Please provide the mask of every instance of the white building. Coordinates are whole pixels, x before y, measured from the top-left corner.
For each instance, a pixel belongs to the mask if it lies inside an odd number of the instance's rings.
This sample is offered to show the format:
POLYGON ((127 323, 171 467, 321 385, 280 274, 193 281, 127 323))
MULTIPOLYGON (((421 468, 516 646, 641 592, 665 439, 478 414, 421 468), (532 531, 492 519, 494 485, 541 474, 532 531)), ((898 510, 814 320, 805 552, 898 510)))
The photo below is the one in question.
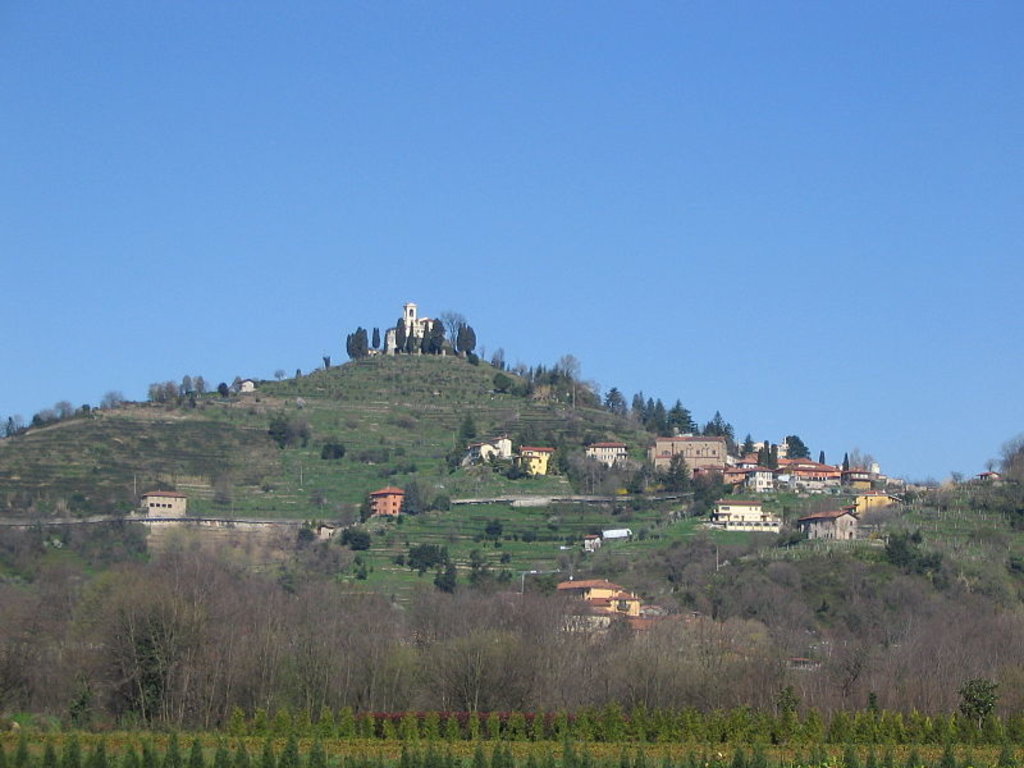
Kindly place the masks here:
POLYGON ((763 532, 778 533, 781 529, 782 522, 780 517, 765 512, 760 501, 723 501, 718 502, 712 516, 712 524, 727 530, 738 531, 763 532))
POLYGON ((627 455, 627 447, 625 443, 617 442, 599 442, 586 446, 585 451, 586 456, 600 462, 610 468, 621 462, 625 462, 627 455))

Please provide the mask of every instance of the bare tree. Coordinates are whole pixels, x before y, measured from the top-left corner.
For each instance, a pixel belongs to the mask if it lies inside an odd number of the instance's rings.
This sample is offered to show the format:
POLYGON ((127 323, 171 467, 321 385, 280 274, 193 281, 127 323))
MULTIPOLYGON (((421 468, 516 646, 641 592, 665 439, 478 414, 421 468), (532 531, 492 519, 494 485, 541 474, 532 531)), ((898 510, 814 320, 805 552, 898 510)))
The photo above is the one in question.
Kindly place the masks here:
POLYGON ((460 313, 450 310, 446 310, 438 316, 445 330, 446 337, 454 343, 457 338, 459 329, 467 324, 465 316, 460 313))

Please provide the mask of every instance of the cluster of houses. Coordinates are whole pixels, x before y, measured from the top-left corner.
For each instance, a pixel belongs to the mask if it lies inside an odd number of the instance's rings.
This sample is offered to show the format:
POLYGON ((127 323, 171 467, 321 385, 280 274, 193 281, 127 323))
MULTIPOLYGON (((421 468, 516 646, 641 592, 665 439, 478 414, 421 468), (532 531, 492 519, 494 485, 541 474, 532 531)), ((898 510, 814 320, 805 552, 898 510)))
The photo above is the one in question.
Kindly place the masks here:
MULTIPOLYGON (((901 502, 900 498, 883 491, 867 490, 859 493, 853 498, 853 503, 837 509, 818 511, 799 518, 796 522, 797 529, 811 539, 852 540, 857 538, 859 520, 863 515, 871 510, 892 505, 901 502)), ((755 500, 729 500, 719 500, 711 517, 711 525, 723 530, 736 531, 777 533, 782 529, 783 521, 779 515, 764 510, 763 502, 755 500)))
MULTIPOLYGON (((782 489, 814 493, 822 493, 845 488, 853 490, 867 490, 892 484, 892 480, 881 473, 876 463, 869 468, 853 467, 846 469, 805 458, 790 458, 780 455, 775 468, 760 466, 757 452, 738 458, 729 455, 725 437, 684 435, 658 438, 647 454, 656 471, 667 471, 675 457, 682 457, 693 476, 715 472, 720 473, 726 483, 742 490, 759 493, 782 489)), ((778 447, 784 455, 784 443, 778 447)))

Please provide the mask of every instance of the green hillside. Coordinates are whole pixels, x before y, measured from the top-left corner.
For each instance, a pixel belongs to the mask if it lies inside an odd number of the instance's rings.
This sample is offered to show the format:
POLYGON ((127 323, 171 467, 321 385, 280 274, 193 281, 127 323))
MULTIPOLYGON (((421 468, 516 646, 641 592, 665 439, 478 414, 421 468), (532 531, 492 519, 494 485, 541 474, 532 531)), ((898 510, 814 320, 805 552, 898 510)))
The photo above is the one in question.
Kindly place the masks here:
POLYGON ((445 460, 450 452, 463 449, 457 436, 468 414, 481 437, 507 432, 534 442, 557 441, 578 448, 589 440, 624 439, 640 457, 648 438, 629 422, 603 410, 543 402, 493 391, 494 368, 450 356, 375 357, 284 381, 260 383, 255 393, 222 397, 215 393, 173 404, 133 404, 80 416, 0 440, 0 508, 6 516, 88 515, 127 511, 136 505, 137 494, 153 488, 174 488, 188 493, 193 515, 339 519, 349 518, 371 489, 418 480, 429 493, 452 497, 516 494, 563 494, 571 491, 564 477, 510 479, 484 468, 449 471, 445 460), (279 449, 267 432, 274 416, 305 427, 292 445, 279 449), (341 460, 320 459, 325 441, 343 444, 346 452, 341 460))

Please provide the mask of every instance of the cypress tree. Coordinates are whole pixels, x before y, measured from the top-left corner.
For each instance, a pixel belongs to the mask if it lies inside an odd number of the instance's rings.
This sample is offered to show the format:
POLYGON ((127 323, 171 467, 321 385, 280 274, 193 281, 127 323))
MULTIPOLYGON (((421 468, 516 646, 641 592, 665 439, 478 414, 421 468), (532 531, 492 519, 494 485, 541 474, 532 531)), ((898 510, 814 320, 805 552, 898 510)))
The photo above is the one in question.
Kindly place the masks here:
POLYGON ((156 754, 151 745, 148 741, 144 741, 142 747, 141 768, 157 768, 158 762, 156 754))
POLYGON ((82 768, 81 750, 77 735, 73 734, 65 744, 61 761, 61 768, 82 768))
POLYGON ((307 762, 307 768, 327 768, 327 762, 326 755, 323 743, 319 738, 313 744, 308 755, 307 762))
POLYGON ((952 746, 952 742, 947 741, 944 747, 943 752, 938 765, 938 768, 958 768, 957 760, 952 746))
POLYGON ((177 733, 172 732, 169 740, 167 749, 164 755, 163 764, 163 768, 183 768, 183 759, 180 750, 177 733))
POLYGON ((288 739, 278 761, 279 768, 300 768, 300 760, 298 750, 298 744, 294 732, 288 739))
POLYGON ((274 750, 272 739, 268 736, 264 741, 263 749, 260 760, 259 768, 277 768, 277 761, 274 750))
POLYGON ((458 719, 454 714, 449 714, 444 721, 443 730, 443 736, 446 741, 453 742, 461 738, 461 730, 458 719))
POLYGON ((477 741, 472 760, 472 768, 489 768, 487 759, 484 752, 481 741, 477 741))
POLYGON ((251 762, 249 754, 244 742, 240 741, 237 744, 232 760, 232 768, 250 768, 251 762))
MULTIPOLYGON (((59 768, 59 763, 56 751, 53 746, 52 742, 48 739, 45 746, 42 762, 42 768, 59 768)), ((5 761, 0 757, 0 768, 3 768, 5 761)))
POLYGON ((28 749, 27 737, 23 732, 20 737, 14 754, 13 765, 14 768, 28 768, 30 759, 28 749))
POLYGON ((191 746, 187 763, 188 768, 205 768, 205 763, 201 745, 198 738, 194 738, 191 746))
POLYGON ((215 751, 213 761, 213 768, 231 768, 231 757, 226 745, 223 740, 220 740, 215 751))
POLYGON ((86 762, 87 768, 109 768, 104 739, 100 739, 93 747, 86 762))

